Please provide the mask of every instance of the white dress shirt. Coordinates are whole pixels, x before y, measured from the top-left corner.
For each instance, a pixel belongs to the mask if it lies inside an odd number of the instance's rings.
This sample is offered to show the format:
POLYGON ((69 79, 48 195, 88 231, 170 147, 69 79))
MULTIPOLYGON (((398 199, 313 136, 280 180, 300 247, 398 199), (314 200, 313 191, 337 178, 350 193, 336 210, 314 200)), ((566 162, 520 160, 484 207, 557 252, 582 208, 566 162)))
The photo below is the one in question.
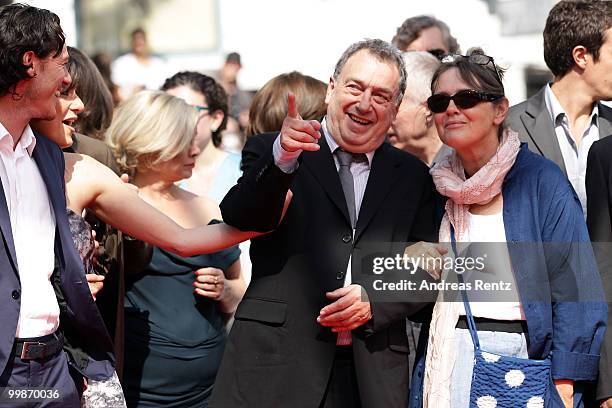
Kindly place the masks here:
POLYGON ((583 132, 580 143, 577 146, 574 138, 571 133, 568 117, 564 109, 552 91, 548 84, 545 91, 545 101, 553 123, 555 132, 564 162, 568 178, 570 182, 577 194, 581 204, 585 219, 587 214, 587 203, 585 182, 588 153, 593 143, 599 139, 599 133, 597 120, 598 114, 598 107, 595 103, 586 128, 583 132))
MULTIPOLYGON (((16 336, 21 338, 38 337, 53 333, 59 325, 59 307, 50 278, 54 269, 55 258, 54 247, 56 223, 46 187, 35 161, 31 156, 37 140, 28 124, 14 150, 13 139, 4 126, 0 123, 0 177, 8 209, 14 243, 21 286, 20 313, 16 336)), ((7 274, 13 271, 2 271, 7 274)))

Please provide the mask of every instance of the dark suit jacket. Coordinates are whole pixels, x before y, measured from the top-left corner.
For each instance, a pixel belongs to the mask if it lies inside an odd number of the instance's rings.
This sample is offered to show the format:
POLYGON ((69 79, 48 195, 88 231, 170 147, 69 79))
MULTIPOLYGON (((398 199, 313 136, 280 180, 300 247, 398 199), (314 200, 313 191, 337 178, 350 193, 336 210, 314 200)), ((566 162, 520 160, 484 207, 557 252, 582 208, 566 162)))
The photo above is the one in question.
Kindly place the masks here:
MULTIPOLYGON (((545 86, 539 92, 527 100, 511 107, 506 120, 506 124, 515 131, 519 133, 520 140, 527 143, 530 150, 539 154, 553 161, 566 173, 566 169, 558 142, 551 116, 546 106, 545 97, 545 86)), ((604 138, 612 134, 612 109, 600 103, 598 105, 599 112, 598 125, 600 139, 604 138)))
MULTIPOLYGON (((587 223, 603 284, 609 310, 612 306, 610 302, 612 298, 612 164, 612 138, 606 138, 593 144, 589 152, 586 177, 587 203, 587 223)), ((602 399, 612 397, 612 330, 608 329, 612 326, 611 312, 609 313, 607 330, 601 352, 599 377, 597 386, 596 399, 602 399)))
MULTIPOLYGON (((86 281, 82 263, 74 245, 68 223, 64 187, 64 157, 58 146, 40 135, 36 135, 36 144, 33 155, 46 186, 57 224, 55 241, 56 267, 51 279, 54 285, 60 308, 60 328, 64 333, 69 343, 76 344, 88 354, 88 360, 79 363, 79 371, 89 378, 96 380, 108 378, 114 370, 113 365, 112 345, 101 317, 91 295, 86 281)), ((14 341, 20 309, 20 295, 21 288, 9 215, 4 192, 0 196, 0 227, 3 240, 0 246, 0 311, 0 370, 4 370, 9 360, 14 341)), ((32 248, 32 255, 35 256, 36 248, 32 248)))
MULTIPOLYGON (((117 374, 121 380, 124 357, 124 306, 125 282, 123 248, 123 238, 121 232, 100 220, 93 213, 89 212, 85 218, 96 231, 96 238, 103 249, 99 255, 95 267, 96 273, 106 276, 103 290, 98 294, 96 302, 106 325, 113 339, 117 374)), ((120 175, 120 170, 111 150, 104 142, 82 134, 73 134, 73 145, 64 151, 74 152, 90 156, 111 169, 115 174, 120 175)))
MULTIPOLYGON (((210 407, 318 407, 323 398, 330 375, 336 347, 336 335, 316 322, 320 309, 329 303, 324 294, 343 286, 347 263, 352 253, 352 282, 362 283, 361 262, 367 255, 371 245, 385 246, 392 242, 437 240, 434 201, 435 190, 427 167, 416 158, 385 143, 375 153, 353 240, 347 207, 336 167, 324 136, 319 141, 321 148, 318 152, 303 152, 299 168, 289 176, 275 166, 272 154, 276 133, 250 137, 243 151, 243 175, 221 203, 224 222, 244 230, 275 231, 252 241, 250 253, 253 265, 251 283, 237 311, 210 403, 210 407), (290 187, 294 196, 283 221, 279 222, 286 192, 290 187)), ((405 408, 408 394, 408 353, 405 318, 423 307, 422 303, 372 303, 373 319, 365 326, 353 331, 353 351, 361 402, 364 407, 405 408)))

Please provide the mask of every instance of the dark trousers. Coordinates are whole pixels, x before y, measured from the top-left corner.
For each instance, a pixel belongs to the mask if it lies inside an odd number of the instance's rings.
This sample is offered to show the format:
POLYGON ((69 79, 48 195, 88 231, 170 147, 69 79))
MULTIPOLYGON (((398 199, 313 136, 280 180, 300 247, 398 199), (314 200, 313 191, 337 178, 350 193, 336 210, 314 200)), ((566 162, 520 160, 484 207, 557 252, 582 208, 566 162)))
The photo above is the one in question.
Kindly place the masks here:
POLYGON ((355 370, 352 347, 348 346, 338 346, 336 351, 330 379, 322 402, 319 408, 359 408, 361 407, 355 370))
POLYGON ((7 398, 0 400, 0 408, 80 408, 80 398, 73 380, 69 373, 67 358, 64 352, 61 350, 56 354, 43 359, 23 360, 19 357, 12 357, 8 362, 0 378, 0 388, 8 389, 15 388, 28 388, 32 389, 58 391, 60 399, 46 398, 41 401, 32 402, 15 400, 9 402, 7 398))

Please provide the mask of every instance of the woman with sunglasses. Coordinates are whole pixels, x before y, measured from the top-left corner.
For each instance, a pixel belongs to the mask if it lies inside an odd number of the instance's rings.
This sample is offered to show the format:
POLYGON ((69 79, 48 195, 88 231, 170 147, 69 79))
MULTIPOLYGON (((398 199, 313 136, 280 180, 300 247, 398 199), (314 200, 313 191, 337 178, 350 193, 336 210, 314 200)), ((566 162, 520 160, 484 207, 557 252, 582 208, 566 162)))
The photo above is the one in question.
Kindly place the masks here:
MULTIPOLYGON (((593 381, 597 375, 597 362, 606 320, 606 307, 580 204, 568 181, 553 163, 531 152, 520 142, 516 133, 503 125, 509 103, 505 96, 500 72, 493 60, 478 49, 466 56, 447 56, 432 78, 432 95, 428 100, 441 140, 455 151, 431 170, 436 188, 446 199, 439 237, 440 242, 456 241, 457 247, 474 251, 475 243, 487 243, 486 250, 490 255, 484 271, 507 277, 513 291, 505 298, 501 291, 490 293, 488 300, 499 297, 500 301, 483 301, 476 291, 465 290, 482 350, 504 356, 544 360, 552 356, 549 401, 534 399, 530 401, 508 400, 512 387, 520 387, 521 379, 507 377, 508 393, 486 401, 470 402, 474 361, 474 348, 461 295, 453 301, 443 301, 441 292, 434 308, 428 338, 423 337, 413 379, 411 406, 435 408, 546 406, 562 407, 581 406, 583 381, 593 381)), ((441 279, 459 279, 453 271, 445 271, 441 279)))

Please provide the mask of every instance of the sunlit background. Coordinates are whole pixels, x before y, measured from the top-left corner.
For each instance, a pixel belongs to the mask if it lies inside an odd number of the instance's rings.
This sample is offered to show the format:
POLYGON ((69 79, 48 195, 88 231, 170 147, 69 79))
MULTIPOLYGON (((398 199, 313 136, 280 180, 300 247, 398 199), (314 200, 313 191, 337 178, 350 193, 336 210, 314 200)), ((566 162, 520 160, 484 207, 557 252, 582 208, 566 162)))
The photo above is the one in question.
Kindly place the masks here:
POLYGON ((114 57, 129 50, 129 34, 135 27, 143 27, 147 32, 152 52, 162 57, 176 70, 189 69, 210 72, 219 68, 228 52, 236 51, 241 54, 243 68, 240 72, 239 82, 243 89, 255 91, 269 79, 280 73, 295 70, 327 81, 339 54, 351 43, 364 38, 379 38, 390 41, 396 29, 406 18, 421 14, 431 15, 446 22, 464 51, 473 46, 480 46, 501 65, 508 68, 505 82, 507 95, 512 103, 520 102, 532 94, 550 78, 542 57, 542 32, 547 15, 556 0, 221 0, 31 0, 29 4, 50 9, 59 15, 70 45, 77 46, 90 55, 104 50, 114 57))

